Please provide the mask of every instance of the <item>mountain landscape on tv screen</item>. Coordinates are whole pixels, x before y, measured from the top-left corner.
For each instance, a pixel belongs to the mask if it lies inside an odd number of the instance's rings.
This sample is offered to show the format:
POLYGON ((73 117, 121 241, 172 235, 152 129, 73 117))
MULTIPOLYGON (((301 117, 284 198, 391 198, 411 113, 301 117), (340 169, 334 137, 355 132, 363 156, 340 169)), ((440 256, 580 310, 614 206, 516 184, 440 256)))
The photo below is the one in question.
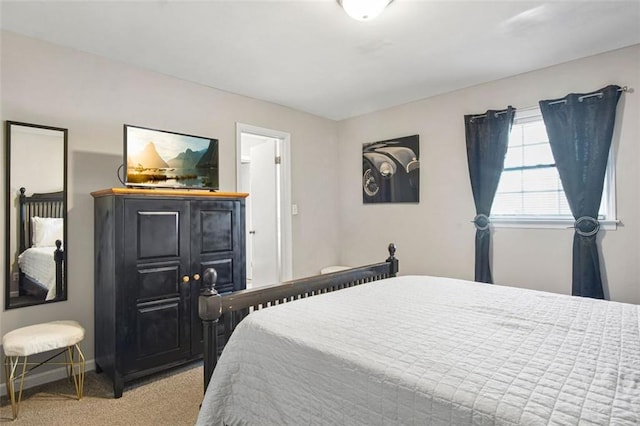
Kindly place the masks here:
POLYGON ((180 168, 196 168, 198 163, 206 150, 197 151, 193 151, 190 149, 185 150, 187 151, 182 152, 175 157, 167 161, 169 167, 180 168))
POLYGON ((218 147, 217 140, 210 142, 208 148, 200 158, 198 162, 195 167, 200 168, 217 169, 218 165, 218 147))
POLYGON ((139 154, 128 156, 128 162, 127 167, 132 168, 141 167, 145 169, 156 168, 206 168, 217 167, 217 146, 216 141, 211 141, 207 150, 193 151, 188 148, 183 152, 181 152, 173 158, 165 161, 158 153, 154 143, 150 141, 139 154))
POLYGON ((128 157, 128 167, 141 167, 146 169, 149 168, 168 168, 169 166, 165 160, 159 155, 153 142, 149 142, 140 153, 136 154, 138 155, 128 157))
POLYGON ((148 142, 140 153, 127 156, 127 183, 132 184, 167 184, 173 186, 218 188, 218 153, 217 140, 211 140, 207 149, 194 151, 189 148, 179 153, 173 158, 166 160, 162 158, 153 142, 148 142))

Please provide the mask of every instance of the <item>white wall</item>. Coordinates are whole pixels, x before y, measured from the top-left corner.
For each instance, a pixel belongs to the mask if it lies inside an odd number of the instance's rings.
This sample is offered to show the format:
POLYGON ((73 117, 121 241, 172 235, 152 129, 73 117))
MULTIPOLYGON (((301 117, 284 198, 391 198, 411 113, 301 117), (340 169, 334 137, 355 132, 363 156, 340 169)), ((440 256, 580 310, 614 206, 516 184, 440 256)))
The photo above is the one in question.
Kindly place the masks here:
MULTIPOLYGON (((68 193, 68 301, 3 311, 0 317, 0 335, 18 327, 45 321, 68 318, 78 320, 88 332, 83 348, 88 359, 93 359, 93 305, 93 201, 90 191, 121 185, 116 176, 116 170, 122 161, 124 123, 220 139, 220 188, 224 191, 235 191, 235 138, 236 121, 291 133, 292 169, 292 200, 300 206, 300 214, 293 218, 294 276, 298 277, 315 273, 324 265, 333 264, 338 260, 338 212, 336 198, 338 182, 336 122, 265 102, 232 94, 107 60, 99 57, 6 32, 1 32, 1 119, 69 128, 68 193)), ((3 245, 0 266, 3 290, 0 302, 4 308, 5 253, 3 245)), ((5 188, 3 162, 0 187, 5 188)), ((0 241, 5 239, 4 226, 0 226, 0 241)), ((4 223, 4 202, 0 220, 4 223)))
MULTIPOLYGON (((603 275, 612 300, 640 303, 640 143, 640 44, 631 47, 431 98, 340 122, 339 127, 339 145, 342 221, 341 262, 353 265, 384 257, 387 242, 397 243, 401 274, 425 274, 474 279, 474 227, 471 221, 475 215, 467 165, 463 116, 509 105, 522 108, 535 106, 539 100, 562 97, 571 92, 589 92, 610 84, 627 85, 637 91, 621 95, 613 144, 616 160, 618 218, 624 223, 616 231, 602 231, 600 236, 603 275), (363 143, 403 136, 420 134, 420 204, 363 205, 361 193, 361 152, 363 143)), ((508 229, 495 229, 493 237, 493 275, 496 283, 564 293, 571 292, 571 274, 572 230, 508 229)))

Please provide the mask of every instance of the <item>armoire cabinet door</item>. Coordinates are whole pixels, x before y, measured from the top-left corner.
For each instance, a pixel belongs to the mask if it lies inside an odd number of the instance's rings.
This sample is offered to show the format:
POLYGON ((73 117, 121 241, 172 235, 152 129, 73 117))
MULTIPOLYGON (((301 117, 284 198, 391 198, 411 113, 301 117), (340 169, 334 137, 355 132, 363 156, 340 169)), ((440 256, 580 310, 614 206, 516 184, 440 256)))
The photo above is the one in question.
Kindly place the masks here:
MULTIPOLYGON (((244 212, 242 204, 238 201, 226 200, 200 200, 191 202, 191 271, 202 276, 206 268, 214 268, 217 273, 216 289, 220 294, 244 288, 245 278, 245 257, 237 255, 243 251, 244 237, 244 212)), ((192 353, 201 353, 203 349, 202 332, 202 323, 199 317, 197 307, 197 301, 202 283, 202 279, 192 284, 192 353)))
POLYGON ((121 302, 125 308, 124 318, 118 319, 124 338, 124 348, 117 348, 124 353, 124 371, 128 372, 166 364, 189 355, 191 351, 191 285, 192 275, 190 271, 190 222, 188 201, 171 199, 154 200, 148 199, 125 199, 124 207, 124 284, 121 302))
POLYGON ((204 270, 212 266, 218 273, 217 290, 223 292, 245 289, 246 280, 245 257, 245 194, 174 190, 161 191, 129 188, 111 188, 91 193, 95 201, 94 282, 95 324, 95 355, 96 371, 105 373, 113 380, 114 397, 120 397, 127 382, 197 359, 202 355, 202 323, 198 315, 198 301, 204 270))

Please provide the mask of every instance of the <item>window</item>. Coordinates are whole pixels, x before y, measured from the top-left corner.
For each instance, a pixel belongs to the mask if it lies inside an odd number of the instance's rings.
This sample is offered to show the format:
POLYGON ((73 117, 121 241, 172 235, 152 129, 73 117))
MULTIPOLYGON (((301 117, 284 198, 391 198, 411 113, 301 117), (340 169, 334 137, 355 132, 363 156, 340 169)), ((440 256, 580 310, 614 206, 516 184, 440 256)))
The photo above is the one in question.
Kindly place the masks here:
MULTIPOLYGON (((495 226, 531 227, 571 227, 574 221, 557 170, 540 110, 536 107, 527 110, 517 111, 510 136, 504 167, 491 211, 491 219, 495 226)), ((599 217, 603 229, 615 229, 615 209, 612 153, 610 153, 599 217)))

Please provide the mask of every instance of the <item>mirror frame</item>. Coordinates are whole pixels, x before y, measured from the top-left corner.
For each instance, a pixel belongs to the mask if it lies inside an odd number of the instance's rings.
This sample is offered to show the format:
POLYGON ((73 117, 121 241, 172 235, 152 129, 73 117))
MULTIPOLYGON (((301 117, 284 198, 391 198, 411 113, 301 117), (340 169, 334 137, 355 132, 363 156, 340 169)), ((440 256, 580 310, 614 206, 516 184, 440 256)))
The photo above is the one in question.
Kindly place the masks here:
POLYGON ((68 207, 67 194, 68 136, 69 129, 7 120, 5 124, 5 205, 5 270, 5 310, 51 303, 68 300, 67 260, 68 256, 67 245, 68 232, 67 227, 68 207), (63 215, 63 237, 62 284, 62 294, 57 294, 54 300, 32 300, 11 304, 11 266, 15 258, 15 253, 11 253, 11 242, 16 237, 11 230, 11 221, 17 219, 12 212, 17 208, 13 202, 16 194, 11 194, 11 149, 12 139, 11 135, 13 126, 29 127, 39 129, 58 131, 62 133, 63 141, 63 187, 62 191, 63 215))

